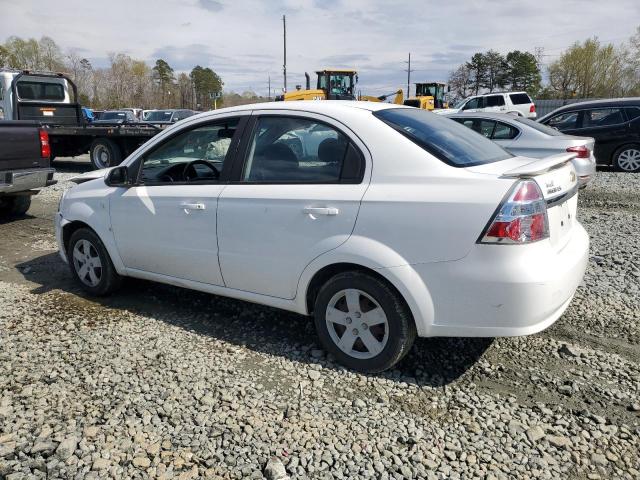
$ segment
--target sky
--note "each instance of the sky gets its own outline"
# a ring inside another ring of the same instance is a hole
[[[516,49],[534,52],[535,47],[544,48],[544,62],[550,62],[575,41],[597,36],[603,41],[621,43],[631,36],[640,22],[640,0],[528,0],[406,0],[399,2],[371,0],[47,0],[0,0],[0,42],[13,35],[25,38],[50,36],[65,50],[73,50],[97,67],[107,66],[109,52],[122,52],[151,64],[162,57],[177,71],[189,71],[197,64],[210,67],[222,77],[227,91],[251,90],[266,96],[270,75],[273,94],[281,93],[283,87],[282,68],[282,15],[287,17],[287,70],[289,91],[304,83],[304,73],[327,67],[356,68],[359,74],[358,88],[363,94],[380,95],[407,86],[407,56],[411,52],[411,82],[446,80],[450,71],[471,57],[472,53],[493,49],[503,53]]]

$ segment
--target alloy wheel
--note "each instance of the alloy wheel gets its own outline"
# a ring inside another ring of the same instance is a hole
[[[381,353],[386,345],[389,337],[389,325],[386,314],[378,302],[366,293],[358,289],[346,289],[338,292],[332,297],[327,306],[325,320],[330,337],[337,347],[351,357],[361,359],[370,359]]]
[[[631,148],[624,150],[619,154],[617,159],[617,163],[620,169],[626,171],[631,172],[636,171],[640,169],[640,150],[635,148]]]
[[[102,264],[97,250],[93,244],[87,240],[81,239],[75,245],[73,251],[73,262],[75,270],[78,276],[83,283],[91,287],[95,287],[99,284],[102,277]]]

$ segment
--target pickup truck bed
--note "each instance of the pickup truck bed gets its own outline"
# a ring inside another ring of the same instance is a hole
[[[7,214],[19,215],[26,212],[30,204],[30,196],[38,193],[38,189],[56,183],[53,179],[54,169],[50,168],[50,161],[49,156],[43,156],[42,146],[40,134],[41,130],[37,123],[25,121],[1,121],[0,126],[0,215]]]

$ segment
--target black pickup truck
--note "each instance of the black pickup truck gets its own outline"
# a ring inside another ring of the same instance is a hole
[[[57,183],[53,179],[54,169],[50,168],[50,149],[48,133],[35,122],[23,121],[1,121],[0,126],[0,168],[0,217],[23,215],[30,208],[31,196],[38,193],[38,189]]]

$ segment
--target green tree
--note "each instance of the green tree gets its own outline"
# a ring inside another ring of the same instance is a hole
[[[157,59],[155,65],[152,70],[154,79],[160,89],[163,107],[167,104],[166,96],[171,95],[171,88],[175,80],[174,74],[174,70],[164,59]]]
[[[219,75],[209,68],[204,68],[198,65],[189,73],[194,86],[196,94],[196,102],[202,109],[206,104],[207,108],[212,106],[213,102],[210,98],[211,95],[221,93],[223,85],[223,83]]]
[[[487,72],[487,67],[483,53],[477,53],[472,56],[470,61],[465,64],[469,72],[469,88],[474,95],[478,94],[483,86],[486,82]]]
[[[504,58],[498,51],[490,50],[482,55],[482,61],[485,67],[485,74],[480,82],[480,86],[491,92],[499,88],[503,88],[506,80],[506,63]]]
[[[539,93],[541,86],[541,74],[535,56],[529,52],[523,52],[516,50],[506,54],[506,83],[511,90],[523,90],[535,96]]]
[[[10,52],[10,67],[21,69],[38,70],[42,68],[42,63],[40,57],[40,51],[38,42],[34,39],[23,40],[22,38],[15,36],[10,36],[5,44],[5,48]]]
[[[8,49],[2,45],[0,45],[0,67],[9,67],[11,63],[11,55]]]
[[[39,68],[44,70],[53,72],[62,70],[64,69],[63,56],[60,47],[56,44],[54,40],[47,36],[43,36],[38,43],[39,57],[40,64]]]

